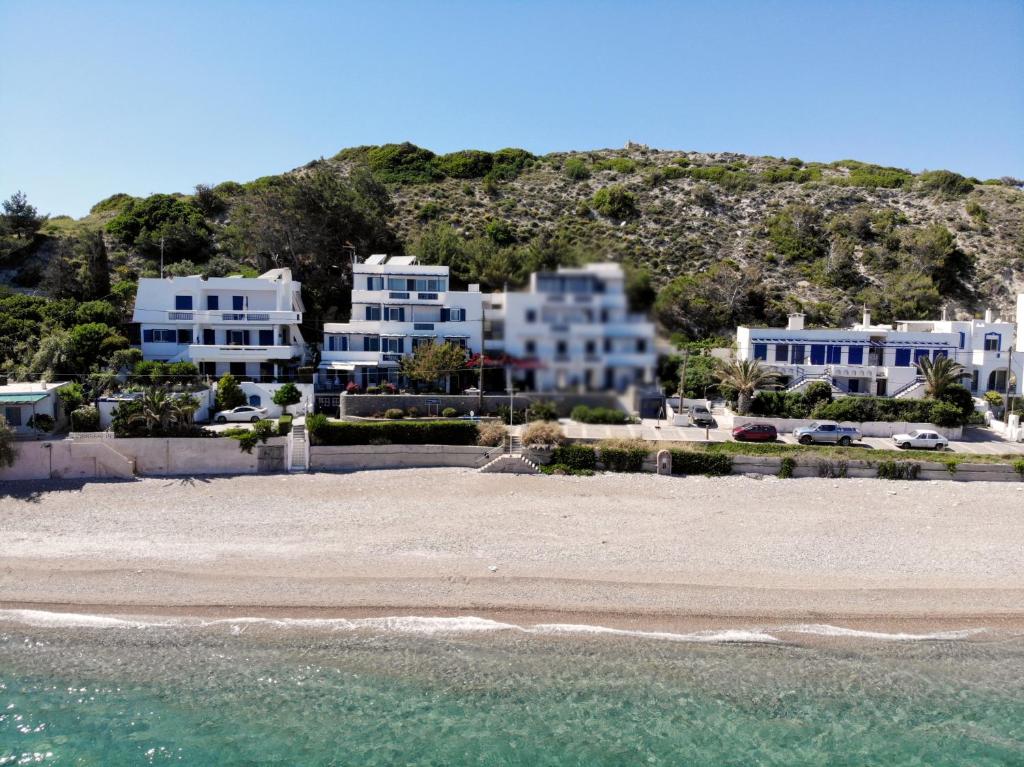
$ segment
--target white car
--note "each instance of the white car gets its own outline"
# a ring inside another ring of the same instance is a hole
[[[907,434],[895,434],[892,438],[896,446],[902,449],[927,449],[942,450],[948,448],[949,444],[948,439],[934,431],[926,430],[914,430]]]
[[[255,422],[267,418],[268,410],[264,408],[248,405],[244,405],[228,410],[217,412],[214,417],[215,423],[240,422]]]

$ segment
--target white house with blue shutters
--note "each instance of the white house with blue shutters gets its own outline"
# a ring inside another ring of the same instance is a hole
[[[304,308],[301,297],[301,284],[293,280],[290,269],[278,268],[254,278],[232,277],[206,279],[200,276],[139,279],[133,319],[139,326],[143,359],[169,362],[188,361],[195,363],[202,374],[214,377],[229,372],[241,378],[269,381],[290,376],[305,359],[308,351],[300,330]]]
[[[325,323],[322,348],[316,388],[318,392],[336,392],[344,390],[351,381],[361,388],[387,383],[401,384],[400,363],[403,356],[412,354],[419,344],[429,342],[454,344],[465,348],[470,355],[481,351],[483,297],[476,284],[463,291],[450,290],[448,266],[419,265],[413,256],[389,257],[375,254],[362,262],[353,264],[353,279],[351,319],[346,323]]]
[[[899,397],[923,397],[925,388],[916,363],[924,358],[950,357],[963,365],[967,374],[963,384],[978,396],[989,390],[1007,392],[1007,381],[1019,377],[1020,361],[1012,358],[1015,324],[994,318],[989,310],[982,320],[899,321],[894,325],[873,325],[869,312],[865,311],[862,322],[847,329],[805,328],[802,314],[791,314],[787,328],[737,327],[737,359],[758,360],[778,374],[780,384],[784,390],[798,391],[817,380],[829,382],[837,393]]]

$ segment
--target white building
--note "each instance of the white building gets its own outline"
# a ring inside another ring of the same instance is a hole
[[[989,390],[1005,392],[1014,335],[1014,324],[993,318],[990,310],[983,320],[898,321],[895,325],[872,325],[869,311],[865,311],[862,322],[847,329],[805,329],[803,314],[790,315],[787,329],[737,327],[737,358],[761,361],[780,375],[780,382],[786,390],[798,391],[814,380],[827,380],[839,393],[900,397],[922,397],[925,390],[916,364],[923,358],[951,357],[963,365],[967,373],[963,384],[977,395]]]
[[[40,431],[31,427],[30,423],[35,416],[47,416],[53,419],[54,425],[58,429],[66,423],[67,417],[57,393],[61,387],[66,386],[69,382],[23,382],[0,384],[0,412],[9,427],[13,428],[15,435],[23,437],[38,435]]]
[[[301,297],[301,283],[292,280],[290,268],[273,269],[256,278],[230,277],[205,279],[200,276],[139,279],[133,322],[139,323],[144,359],[170,362],[190,361],[196,364],[202,374],[214,377],[229,372],[237,376],[260,380],[269,380],[292,373],[306,358],[306,346],[299,328],[304,310]]]
[[[477,285],[470,285],[466,291],[450,291],[448,267],[419,265],[413,256],[391,257],[375,254],[362,263],[353,264],[352,316],[348,323],[325,323],[323,345],[317,379],[317,391],[341,391],[352,381],[362,388],[388,382],[402,384],[399,367],[401,358],[412,353],[419,344],[430,341],[440,344],[447,342],[465,348],[470,355],[481,350],[483,298]]]
[[[527,390],[550,391],[571,389],[621,391],[632,385],[654,384],[656,367],[655,328],[646,316],[630,313],[624,288],[625,280],[621,267],[614,263],[593,263],[580,268],[560,267],[557,271],[533,273],[528,291],[494,293],[488,298],[487,315],[494,333],[487,341],[487,356],[503,352],[514,359],[537,361],[527,369],[514,369],[513,374],[518,384]]]

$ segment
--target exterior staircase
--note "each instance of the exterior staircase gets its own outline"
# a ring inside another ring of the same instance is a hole
[[[515,434],[509,434],[509,455],[521,455],[522,449],[522,445],[521,438]]]
[[[308,442],[304,423],[294,423],[289,434],[290,444],[289,456],[290,455],[288,470],[291,472],[303,472],[308,471],[309,467],[308,452]]]
[[[506,454],[502,454],[479,469],[480,473],[503,473],[526,474],[534,475],[540,473],[536,464],[520,455]]]
[[[926,385],[926,381],[922,378],[917,378],[917,379],[905,385],[892,394],[891,397],[895,399],[902,399],[915,397],[921,388]]]

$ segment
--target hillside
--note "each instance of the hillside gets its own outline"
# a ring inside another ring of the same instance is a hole
[[[519,149],[494,153],[467,151],[440,156],[409,144],[349,149],[281,175],[198,188],[193,195],[158,195],[142,200],[118,194],[101,202],[83,219],[54,218],[30,238],[8,238],[0,250],[0,278],[20,290],[95,299],[74,281],[84,270],[79,241],[89,229],[103,229],[113,284],[157,271],[161,236],[169,272],[221,274],[290,264],[306,285],[312,322],[346,315],[348,242],[361,253],[411,251],[425,261],[450,264],[457,278],[493,288],[522,282],[531,269],[609,257],[630,264],[632,294],[638,303],[652,303],[665,330],[695,337],[729,332],[737,322],[780,322],[788,311],[803,310],[812,325],[850,321],[866,303],[879,319],[936,315],[946,305],[951,316],[970,316],[989,306],[1010,316],[1016,292],[1024,292],[1024,193],[1014,179],[979,181],[945,171],[917,174],[850,161],[823,164],[769,157],[658,150],[632,145],[624,149],[533,156]]]

